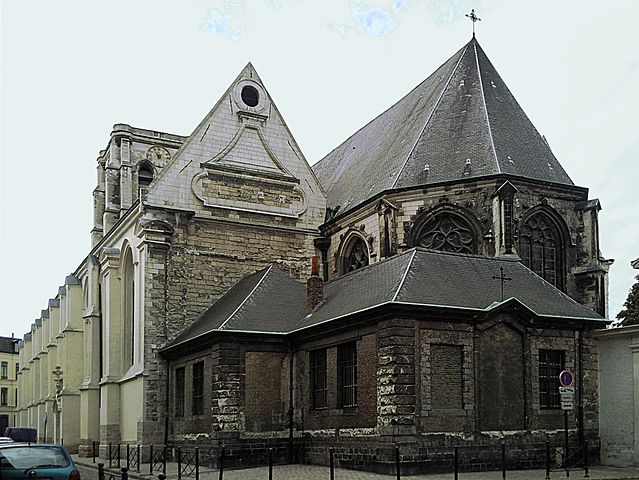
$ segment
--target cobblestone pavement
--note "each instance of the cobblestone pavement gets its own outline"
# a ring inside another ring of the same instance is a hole
[[[274,465],[273,470],[273,480],[326,480],[330,478],[328,466],[297,465]],[[639,480],[639,468],[616,468],[599,466],[590,468],[590,479],[597,480]],[[231,470],[224,470],[223,480],[268,480],[268,467]],[[335,480],[394,480],[396,476],[342,469],[335,469]],[[523,470],[507,472],[507,480],[545,480],[545,470],[541,470]],[[496,471],[486,472],[459,473],[459,480],[501,480],[501,471]],[[401,477],[413,480],[453,480],[454,477],[452,473],[408,476]],[[219,480],[219,471],[203,466],[200,470],[200,480]],[[97,459],[94,465],[91,458],[80,458],[74,456],[77,465],[96,469],[99,462],[108,463],[106,460]],[[142,464],[140,473],[133,471],[129,472],[131,479],[148,479],[150,476],[148,472],[148,464]],[[167,463],[167,480],[177,480],[177,465],[173,463]],[[571,480],[584,478],[584,470],[572,470],[569,475]],[[552,471],[550,479],[566,479],[564,471]],[[108,469],[108,473],[114,473],[117,469]],[[183,480],[192,480],[193,477],[183,477]],[[153,478],[158,478],[156,473]]]

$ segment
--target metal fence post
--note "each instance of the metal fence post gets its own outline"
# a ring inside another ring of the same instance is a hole
[[[141,457],[140,454],[141,447],[139,444],[136,446],[137,462],[137,472],[140,472]]]
[[[153,444],[150,445],[149,464],[149,475],[151,475],[153,474],[153,470],[154,456]]]
[[[98,480],[105,480],[104,465],[103,463],[98,463]]]
[[[269,480],[272,480],[273,476],[273,449],[272,447],[268,449],[268,456],[269,474]]]
[[[454,447],[454,480],[458,480],[459,466],[459,455],[458,446]]]
[[[108,454],[109,466],[111,466],[112,462],[112,445],[110,442],[108,445]]]
[[[589,475],[589,444],[588,440],[585,440],[584,443],[583,451],[584,461],[584,478],[590,478]]]
[[[196,480],[199,480],[199,449],[197,446],[195,449],[195,476]]]
[[[121,468],[121,445],[119,442],[117,445],[117,464],[118,468]]]
[[[166,469],[167,451],[167,447],[165,444],[163,447],[163,474],[166,475]]]
[[[130,461],[129,456],[130,458],[130,447],[128,443],[126,445],[126,467],[127,469],[130,468],[129,461]]]
[[[330,480],[334,480],[334,448],[330,446],[329,451],[329,457],[330,475]]]
[[[550,442],[548,439],[546,442],[546,457],[545,461],[546,473],[545,480],[550,480],[550,469],[551,471],[550,464],[551,457],[550,450]]]
[[[395,454],[396,474],[396,480],[400,480],[401,476],[400,469],[400,452],[399,445],[395,445]]]
[[[128,468],[126,467],[122,467],[121,470],[121,480],[128,480]]]
[[[95,463],[96,453],[96,443],[93,439],[92,444],[92,463]]]
[[[177,474],[178,480],[181,480],[181,459],[182,461],[181,452],[181,448],[179,445],[177,448]]]
[[[225,453],[225,446],[221,446],[221,453],[219,461],[219,480],[223,480],[224,461]]]
[[[506,451],[505,440],[501,445],[501,453],[502,473],[502,479],[505,480],[506,478]]]

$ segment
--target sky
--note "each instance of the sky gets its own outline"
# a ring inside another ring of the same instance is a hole
[[[90,250],[90,234],[98,152],[106,147],[113,124],[119,123],[188,136],[249,61],[253,64],[311,165],[416,86],[471,38],[472,26],[466,15],[473,7],[482,21],[476,22],[477,40],[530,119],[547,141],[575,184],[589,188],[589,197],[601,199],[600,234],[602,256],[615,259],[610,274],[610,315],[617,315],[638,272],[629,263],[639,256],[639,133],[636,116],[639,108],[639,54],[634,33],[639,7],[637,0],[370,0],[1,0],[0,5],[0,336],[22,336]]]

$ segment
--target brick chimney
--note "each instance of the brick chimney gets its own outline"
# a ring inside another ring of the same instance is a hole
[[[311,264],[312,268],[311,275],[307,281],[307,302],[306,313],[309,314],[313,311],[318,304],[323,301],[324,289],[324,281],[319,275],[319,257],[314,255],[311,259]]]

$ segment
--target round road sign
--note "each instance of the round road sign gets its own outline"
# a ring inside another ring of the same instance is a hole
[[[571,372],[567,370],[564,370],[560,373],[559,378],[560,384],[565,387],[569,387],[573,385],[574,379],[572,372]]]

